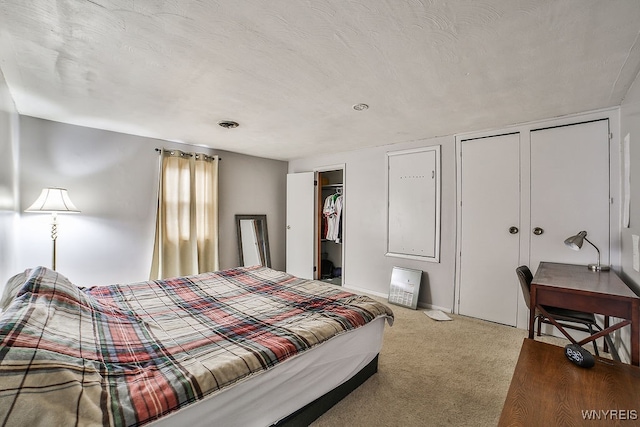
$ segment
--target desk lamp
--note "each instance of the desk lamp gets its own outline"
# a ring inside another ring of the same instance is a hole
[[[76,213],[80,212],[73,204],[70,200],[66,189],[58,188],[44,188],[37,200],[24,212],[33,212],[52,213],[52,225],[51,236],[53,243],[52,269],[56,270],[56,250],[57,228],[57,213]]]
[[[567,246],[574,250],[580,250],[583,244],[583,241],[586,241],[593,246],[596,250],[598,255],[596,264],[589,264],[588,267],[591,271],[608,271],[611,267],[604,265],[600,265],[600,252],[596,245],[586,238],[588,232],[584,231],[580,231],[579,233],[566,239],[564,242]]]

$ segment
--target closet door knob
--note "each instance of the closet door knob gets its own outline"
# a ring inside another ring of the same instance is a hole
[[[289,225],[288,224],[286,228],[288,229],[291,229],[291,226]]]
[[[533,230],[533,234],[536,235],[540,235],[544,233],[544,231],[543,229],[539,227],[535,227]]]
[[[509,233],[512,234],[517,234],[519,231],[518,227],[514,226],[511,226],[509,229]]]

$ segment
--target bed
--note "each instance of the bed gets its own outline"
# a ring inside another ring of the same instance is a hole
[[[78,287],[56,272],[41,266],[11,278],[0,305],[5,308],[0,317],[0,424],[5,425],[102,425],[125,426],[213,425],[236,426],[305,425],[375,372],[385,323],[393,324],[393,313],[387,306],[368,297],[347,292],[337,286],[299,278],[266,267],[255,266],[162,280],[86,288]]]

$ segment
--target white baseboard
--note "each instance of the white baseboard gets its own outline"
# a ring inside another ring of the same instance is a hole
[[[439,310],[445,313],[453,313],[453,310],[450,308],[433,305],[419,302],[418,305],[419,308]]]
[[[369,290],[349,285],[350,284],[343,284],[343,287],[351,290],[358,293],[372,295],[381,298],[388,299],[389,296],[388,293],[382,293]],[[453,313],[451,308],[437,306],[420,302],[418,302],[418,309],[433,309],[442,311],[446,313]]]
[[[357,293],[364,294],[366,294],[378,297],[388,299],[388,294],[386,293],[381,293],[349,285],[350,284],[343,284],[343,288],[349,289]]]

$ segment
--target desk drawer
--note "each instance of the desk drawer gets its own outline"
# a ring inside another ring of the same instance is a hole
[[[557,307],[611,316],[624,319],[632,319],[632,315],[634,303],[627,298],[620,297],[613,295],[589,292],[585,292],[573,289],[558,288],[538,285],[532,285],[532,297],[535,296],[538,305]]]

